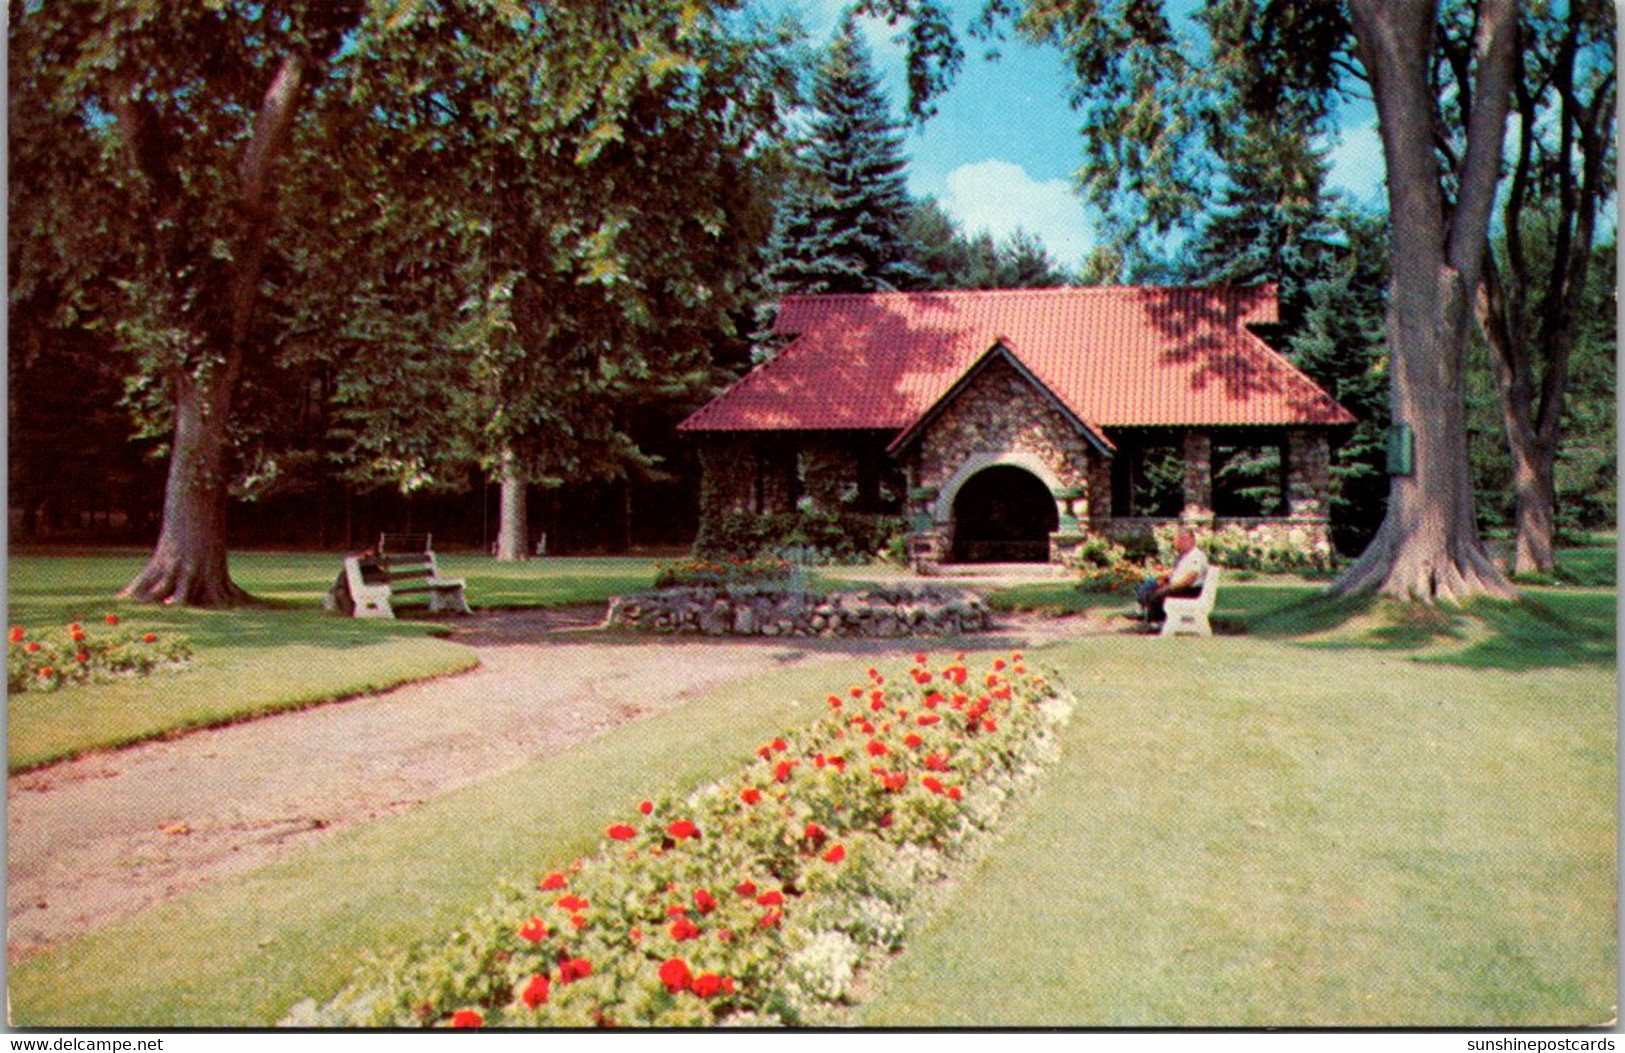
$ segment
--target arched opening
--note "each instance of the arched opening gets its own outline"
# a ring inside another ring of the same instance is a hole
[[[994,465],[974,474],[963,484],[953,501],[953,560],[960,562],[1047,562],[1049,558],[1049,535],[1058,527],[1059,517],[1056,502],[1048,487],[1030,471],[1010,465]]]

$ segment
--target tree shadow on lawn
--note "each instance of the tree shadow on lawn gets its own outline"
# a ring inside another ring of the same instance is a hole
[[[1613,594],[1553,592],[1512,601],[1478,598],[1457,609],[1444,609],[1365,595],[1340,597],[1322,594],[1302,599],[1249,620],[1246,630],[1255,635],[1293,641],[1310,648],[1412,651],[1415,661],[1508,671],[1562,668],[1611,668],[1618,662]]]

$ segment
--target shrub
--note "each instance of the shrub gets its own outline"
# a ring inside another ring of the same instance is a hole
[[[877,557],[885,557],[894,538],[901,538],[905,525],[900,517],[804,510],[772,514],[732,510],[704,523],[694,546],[694,557],[707,560],[746,559],[774,556],[805,564],[832,564],[864,562]]]
[[[1151,572],[1151,568],[1141,560],[1133,558],[1125,547],[1100,535],[1090,535],[1064,563],[1067,567],[1078,574],[1078,588],[1088,591],[1109,591],[1131,590]]]
[[[430,1027],[816,1025],[838,1022],[862,974],[896,951],[929,889],[980,846],[1006,801],[1058,754],[1054,732],[1071,705],[1015,655],[973,675],[961,657],[932,672],[922,654],[897,684],[871,669],[867,681],[828,697],[828,713],[815,723],[762,744],[753,764],[683,800],[645,800],[609,828],[598,854],[543,876],[531,890],[512,887],[450,938],[363,968],[353,984],[327,1005],[304,1002],[283,1023],[293,1026]]]
[[[144,676],[162,667],[179,667],[192,657],[191,647],[183,637],[162,637],[150,632],[138,634],[128,631],[97,633],[76,622],[63,628],[32,632],[21,626],[11,626],[8,641],[8,693],[55,690],[67,684],[109,680],[129,676]],[[102,621],[111,628],[118,625],[117,615],[107,615]]]
[[[1313,543],[1305,531],[1289,528],[1285,539],[1275,534],[1260,535],[1235,524],[1230,524],[1218,530],[1209,532],[1201,537],[1201,543],[1211,561],[1231,569],[1255,570],[1268,573],[1289,572],[1326,572],[1336,568],[1339,560],[1328,542]],[[1177,524],[1158,527],[1155,533],[1160,559],[1171,564],[1176,557],[1173,545],[1174,537],[1180,528]]]

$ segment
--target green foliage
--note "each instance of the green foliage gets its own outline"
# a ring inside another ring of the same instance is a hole
[[[785,559],[775,556],[758,556],[751,558],[733,558],[721,560],[692,559],[668,564],[657,564],[657,574],[654,585],[656,589],[697,585],[716,586],[787,583],[791,577],[791,564]]]
[[[901,518],[845,512],[809,511],[769,514],[732,510],[706,520],[694,545],[695,556],[705,559],[780,557],[799,563],[844,563],[865,562],[889,550],[905,530]]]
[[[911,258],[920,272],[921,287],[931,289],[981,289],[1057,287],[1071,283],[1071,277],[1050,256],[1037,237],[1019,229],[1000,243],[986,231],[970,237],[933,197],[912,202],[906,225]]]

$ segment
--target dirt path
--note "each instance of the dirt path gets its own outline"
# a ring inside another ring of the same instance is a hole
[[[567,748],[629,721],[673,707],[723,683],[769,670],[857,655],[891,654],[911,644],[894,641],[783,641],[628,639],[567,630],[592,621],[590,613],[496,613],[479,615],[456,626],[454,638],[478,647],[482,664],[470,673],[409,685],[381,694],[67,762],[8,779],[8,957],[16,957],[118,920],[200,885],[259,867],[350,826],[412,807],[441,794]],[[1106,627],[1090,623],[1019,618],[984,640],[988,646],[1024,646]]]

